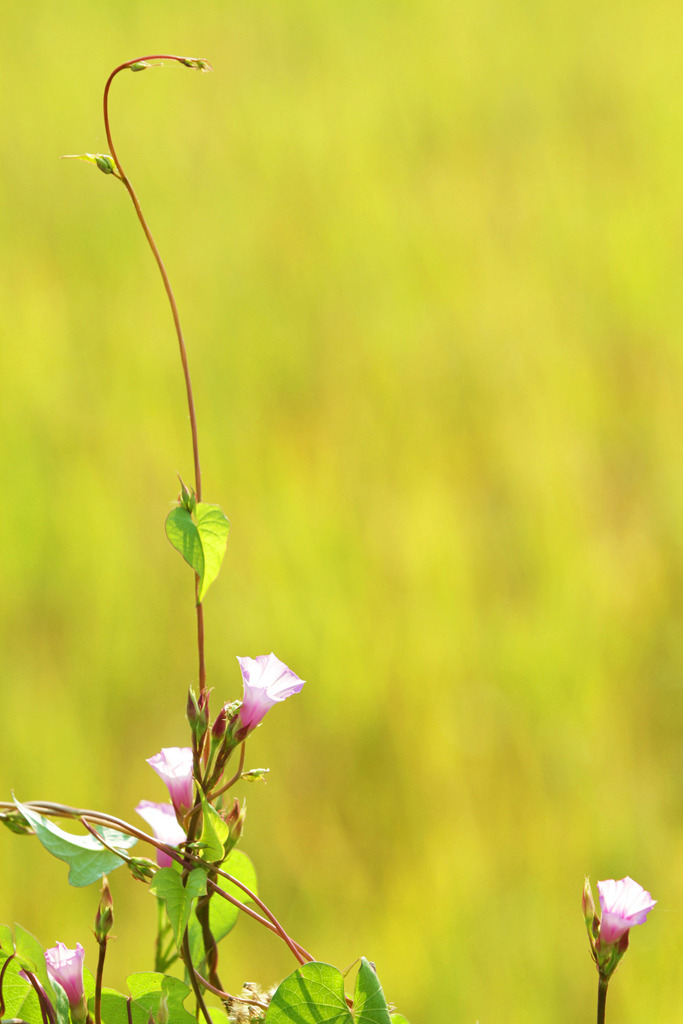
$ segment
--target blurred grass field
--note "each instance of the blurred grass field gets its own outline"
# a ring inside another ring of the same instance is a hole
[[[250,743],[248,765],[272,768],[268,786],[249,789],[245,849],[256,861],[263,896],[294,935],[318,957],[344,967],[362,953],[375,961],[387,994],[414,1024],[570,1024],[593,1016],[596,981],[579,910],[583,878],[634,876],[660,901],[609,989],[613,1019],[670,1023],[680,1015],[683,942],[683,628],[683,312],[680,296],[683,243],[681,10],[668,0],[536,3],[412,0],[163,3],[33,1],[4,11],[0,87],[0,475],[4,494],[0,573],[1,712],[0,779],[3,795],[98,807],[132,820],[138,800],[165,798],[145,759],[163,746],[185,744],[185,691],[196,675],[191,577],[165,540],[162,521],[178,490],[175,472],[192,477],[190,439],[175,340],[161,285],[123,188],[88,166],[58,160],[59,154],[105,150],[100,94],[109,71],[123,60],[162,50],[209,58],[216,70],[210,77],[175,68],[120,77],[112,95],[112,130],[174,281],[186,333],[198,409],[206,500],[221,502],[233,525],[226,563],[206,602],[208,668],[216,703],[241,694],[236,655],[275,652],[308,682],[302,694],[274,711]],[[0,834],[0,921],[19,921],[43,941],[88,946],[98,892],[66,888],[66,870],[29,839]],[[117,913],[109,983],[150,966],[154,919],[151,896],[121,871],[111,877]],[[295,966],[272,936],[245,921],[224,949],[221,974],[227,987],[278,980]]]

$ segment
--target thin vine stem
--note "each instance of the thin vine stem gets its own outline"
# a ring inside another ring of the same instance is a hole
[[[26,805],[38,813],[79,820],[88,831],[95,835],[102,845],[111,849],[105,839],[92,828],[91,822],[107,825],[147,843],[166,854],[184,867],[188,864],[207,867],[205,862],[198,856],[189,851],[180,852],[125,821],[112,815],[94,810],[77,808],[66,805],[44,801],[32,801]],[[264,913],[259,913],[207,878],[207,887],[214,893],[232,904],[239,910],[254,919],[283,940],[300,964],[315,959],[301,944],[292,939],[266,904],[239,879],[220,868],[214,868],[215,873],[240,888]],[[7,802],[0,802],[0,811],[16,811],[15,804]],[[111,850],[124,860],[130,859],[121,850]]]
[[[112,71],[105,85],[103,99],[103,113],[105,130],[110,153],[116,167],[115,174],[125,187],[131,199],[139,221],[159,269],[171,310],[178,342],[185,384],[192,439],[196,498],[202,502],[202,484],[196,413],[186,347],[175,297],[165,265],[143,212],[137,194],[123,169],[113,141],[109,115],[109,92],[115,77],[122,71],[137,65],[145,65],[150,61],[170,60],[187,66],[187,58],[168,54],[146,56],[122,63]],[[199,577],[195,575],[195,593],[199,671],[199,688],[202,693],[206,685],[203,608],[199,600]],[[205,71],[210,66],[203,62]]]

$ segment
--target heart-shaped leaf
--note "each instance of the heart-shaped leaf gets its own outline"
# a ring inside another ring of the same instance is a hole
[[[197,502],[194,509],[194,518],[188,509],[182,505],[173,508],[167,517],[165,527],[168,540],[198,575],[200,580],[198,600],[201,604],[209,587],[218,575],[225,552],[230,526],[229,522],[219,505]]]
[[[201,868],[197,868],[190,872],[184,885],[181,877],[174,868],[168,867],[157,871],[152,882],[149,887],[150,892],[156,895],[166,903],[167,915],[172,927],[176,941],[177,948],[180,949],[184,933],[189,921],[193,902],[196,898],[206,892],[206,871]]]
[[[294,1021],[300,1024],[353,1024],[353,1018],[345,1000],[343,975],[334,967],[324,963],[312,962],[304,965],[284,980],[274,994],[265,1017],[266,1024],[290,1024]]]

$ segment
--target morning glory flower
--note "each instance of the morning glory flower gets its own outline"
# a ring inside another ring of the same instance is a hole
[[[193,786],[193,754],[191,748],[170,747],[162,749],[159,753],[148,759],[147,763],[154,769],[167,786],[176,814],[179,818],[183,818],[191,809],[194,803]]]
[[[623,879],[598,882],[598,888],[601,911],[599,934],[599,941],[601,946],[616,944],[633,926],[645,923],[648,914],[654,907],[657,901],[652,900],[650,893],[628,876]]]
[[[246,657],[238,657],[243,679],[244,691],[242,706],[238,715],[238,730],[247,734],[259,725],[267,712],[273,705],[300,691],[305,683],[272,653],[254,658]]]
[[[136,806],[135,810],[151,827],[156,839],[174,848],[186,839],[186,834],[178,822],[174,808],[170,803],[159,803],[143,800]],[[157,848],[156,853],[157,862],[160,867],[169,867],[173,862],[171,856]]]
[[[68,949],[64,943],[57,942],[55,947],[45,950],[45,956],[48,973],[52,981],[58,983],[64,990],[67,996],[71,1010],[73,1021],[83,1021],[87,1016],[87,1009],[84,992],[83,975],[84,949],[78,942],[75,950]]]

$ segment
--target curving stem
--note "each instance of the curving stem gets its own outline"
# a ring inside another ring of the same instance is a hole
[[[114,173],[127,190],[160,272],[171,310],[178,342],[185,383],[192,439],[196,496],[198,501],[202,502],[202,487],[196,415],[186,348],[174,293],[163,261],[144,215],[137,195],[122,167],[114,145],[111,131],[108,106],[110,89],[114,79],[121,71],[134,67],[138,69],[148,66],[148,62],[167,60],[204,71],[211,69],[207,62],[200,60],[195,61],[175,55],[162,54],[146,56],[125,62],[114,69],[107,80],[104,90],[103,103],[104,125],[111,156],[116,166]],[[205,665],[203,607],[199,600],[199,576],[195,576],[195,601],[196,605],[200,692],[204,691],[206,683],[206,670]]]

